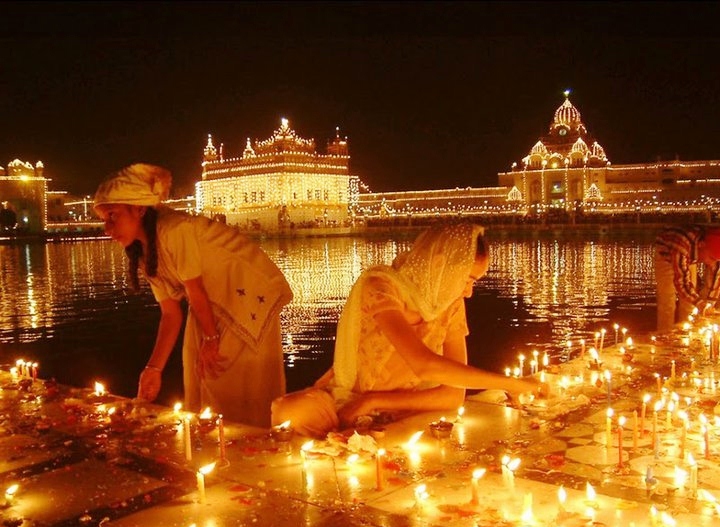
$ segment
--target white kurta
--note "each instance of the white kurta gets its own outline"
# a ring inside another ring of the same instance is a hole
[[[216,379],[198,379],[196,361],[202,341],[202,332],[191,310],[188,315],[183,344],[184,385],[186,408],[197,412],[206,406],[232,420],[266,428],[270,423],[270,403],[285,392],[285,382],[279,316],[282,307],[292,299],[292,292],[282,273],[258,245],[239,233],[236,229],[201,216],[193,216],[161,207],[158,211],[158,275],[149,279],[155,297],[159,302],[167,298],[179,300],[186,296],[182,282],[201,276],[212,306],[220,335],[220,354],[228,359],[222,364],[228,368]]]

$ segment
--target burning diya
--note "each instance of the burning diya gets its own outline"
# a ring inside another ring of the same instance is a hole
[[[449,437],[451,433],[454,426],[452,422],[446,421],[443,417],[439,420],[430,423],[429,428],[430,426],[431,435],[435,438],[440,439],[444,439]]]
[[[207,433],[211,431],[215,428],[217,423],[217,419],[209,407],[206,407],[202,413],[198,414],[198,423],[199,429],[201,433]]]
[[[282,442],[289,442],[292,438],[294,434],[294,430],[290,426],[290,421],[287,421],[273,428],[271,432],[271,436],[275,441]]]

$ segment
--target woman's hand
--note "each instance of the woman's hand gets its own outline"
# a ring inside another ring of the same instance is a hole
[[[212,379],[218,378],[227,368],[221,364],[228,359],[219,353],[219,345],[220,339],[218,339],[203,340],[198,357],[197,364],[197,371],[200,379],[204,379],[206,375]]]
[[[371,393],[365,395],[361,395],[352,400],[339,409],[338,416],[341,428],[347,428],[355,426],[357,419],[362,416],[369,415],[375,411]]]
[[[154,401],[157,397],[161,388],[162,380],[162,373],[160,369],[146,367],[140,374],[137,398],[141,400],[149,402]]]
[[[521,404],[526,404],[537,398],[543,398],[549,396],[549,385],[544,382],[540,382],[530,377],[531,378],[513,379],[513,383],[506,390],[511,401],[518,402]]]

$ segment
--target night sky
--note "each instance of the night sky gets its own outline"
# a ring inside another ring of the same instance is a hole
[[[0,3],[0,165],[15,159],[44,162],[51,189],[91,195],[104,175],[138,160],[164,165],[174,172],[176,196],[192,192],[192,183],[200,177],[202,152],[208,133],[224,145],[226,158],[240,156],[246,139],[267,139],[285,116],[301,137],[314,137],[322,153],[337,126],[350,143],[351,169],[374,191],[497,185],[496,174],[522,158],[547,128],[568,87],[590,133],[601,143],[613,164],[649,162],[657,159],[720,160],[720,3],[509,2],[505,3],[317,2],[232,3],[231,2],[44,2]]]

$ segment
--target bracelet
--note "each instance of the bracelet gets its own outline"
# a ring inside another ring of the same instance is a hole
[[[162,368],[150,365],[146,365],[145,368],[150,370],[155,371],[162,373]]]
[[[203,336],[202,339],[203,342],[206,342],[218,340],[220,339],[220,334],[218,333],[214,334],[216,335],[208,336]]]

